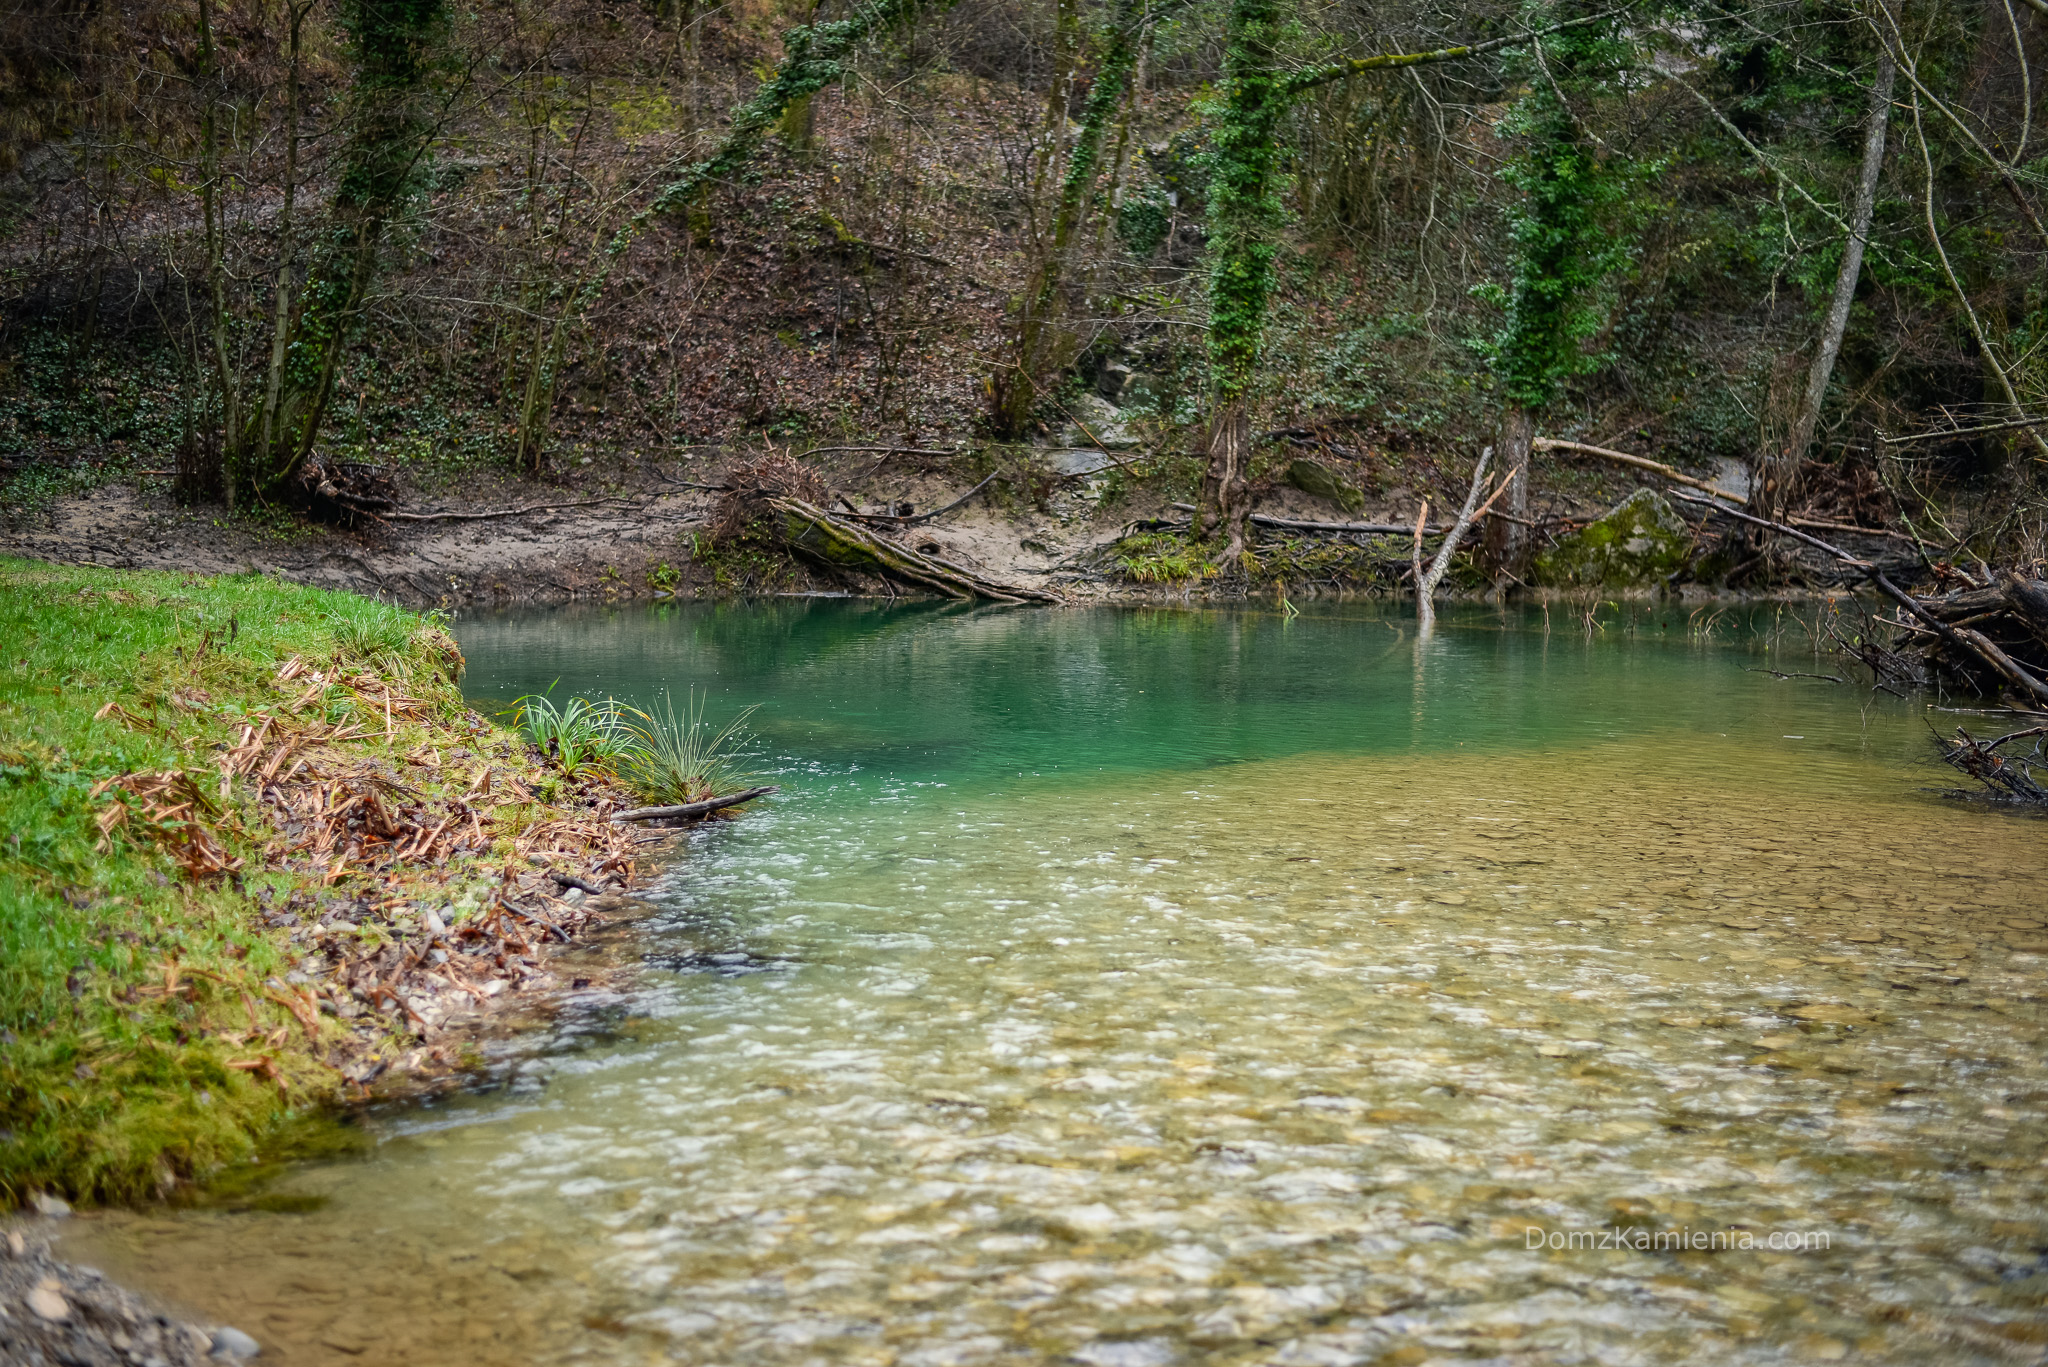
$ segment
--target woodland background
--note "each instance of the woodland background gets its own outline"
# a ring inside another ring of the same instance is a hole
[[[1217,416],[1238,406],[1254,434],[1305,433],[1354,459],[1369,495],[1444,478],[1461,487],[1474,450],[1523,428],[1706,470],[1756,469],[1773,505],[1853,522],[1906,517],[2019,561],[2042,555],[2042,442],[2023,421],[2048,409],[2043,138],[2031,121],[2048,15],[2006,0],[1652,4],[1221,0],[963,0],[951,5],[794,0],[50,0],[0,13],[0,447],[13,507],[140,469],[175,468],[183,497],[265,507],[305,460],[377,462],[443,485],[481,466],[558,478],[591,454],[665,459],[695,444],[881,442],[918,446],[1056,441],[1085,392],[1115,392],[1161,489],[1230,507],[1212,459]],[[1870,163],[1868,244],[1817,405],[1807,399]],[[1352,72],[1329,63],[1478,44],[1484,51]],[[1249,476],[1288,451],[1253,439]],[[1886,132],[1880,160],[1865,158],[1874,117]]]

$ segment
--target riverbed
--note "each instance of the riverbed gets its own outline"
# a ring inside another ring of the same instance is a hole
[[[808,599],[482,616],[457,624],[479,701],[548,688],[648,704],[693,688],[716,718],[757,702],[753,765],[781,794],[694,834],[647,893],[657,909],[606,948],[637,966],[626,988],[572,992],[556,1024],[500,1050],[472,1092],[368,1115],[366,1157],[297,1167],[251,1202],[76,1221],[67,1253],[263,1341],[266,1359],[293,1364],[1002,1364],[2037,1361],[2048,1341],[2047,929],[2040,822],[1945,799],[1927,728],[2001,723],[1874,694],[1785,612],[1718,617],[1643,606],[1603,620],[1461,612],[1420,643],[1401,607],[1335,603],[1304,611],[1020,610]]]

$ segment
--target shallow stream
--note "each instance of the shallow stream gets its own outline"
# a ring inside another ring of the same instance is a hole
[[[490,1088],[373,1117],[370,1157],[294,1170],[269,1210],[218,1208],[75,1221],[69,1253],[256,1336],[281,1364],[1093,1364],[2039,1362],[2048,1343],[2048,904],[2042,823],[1938,799],[1927,726],[2000,726],[1870,694],[1783,615],[1740,629],[1644,608],[1593,633],[1538,617],[1456,617],[1420,646],[1401,610],[1349,604],[1304,613],[980,610],[789,600],[484,617],[459,624],[474,693],[500,700],[548,686],[644,703],[695,685],[716,716],[757,701],[758,767],[785,789],[738,820],[699,832],[649,892],[661,908],[623,941],[643,964],[629,993],[578,993],[557,1026],[505,1050]]]

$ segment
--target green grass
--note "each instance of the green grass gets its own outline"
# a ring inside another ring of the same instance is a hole
[[[640,722],[628,724],[632,740],[620,756],[616,770],[621,780],[649,805],[679,805],[739,790],[749,778],[739,753],[749,737],[744,724],[757,707],[746,707],[721,729],[714,730],[704,717],[705,705],[691,691],[680,714],[674,709],[672,694],[664,694],[658,712],[639,712]]]
[[[517,727],[568,776],[609,771],[631,746],[635,736],[624,723],[622,707],[612,699],[599,703],[577,696],[557,705],[551,698],[553,684],[546,693],[524,695],[514,703]]]
[[[362,658],[408,674],[412,694],[432,702],[428,724],[477,730],[452,683],[460,655],[433,623],[377,604],[250,575],[215,578],[56,567],[0,558],[0,879],[0,1207],[39,1188],[90,1200],[143,1198],[251,1154],[263,1132],[334,1085],[292,1019],[263,995],[266,980],[289,971],[286,939],[262,926],[262,896],[290,893],[295,876],[262,871],[263,818],[243,791],[220,803],[214,756],[239,738],[244,717],[304,691],[305,679],[277,683],[278,665],[295,654],[324,666]],[[94,786],[123,773],[187,772],[219,810],[205,819],[244,870],[228,878],[189,877],[152,836],[138,807],[105,837],[97,821],[125,799]],[[311,704],[335,721],[365,709],[337,687]],[[227,1065],[256,1051],[271,1055],[282,1075],[265,1078]],[[232,1035],[290,1027],[283,1043],[249,1044]]]

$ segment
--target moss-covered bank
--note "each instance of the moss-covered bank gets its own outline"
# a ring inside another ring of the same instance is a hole
[[[596,877],[626,875],[624,832],[601,823],[609,794],[574,789],[510,732],[466,709],[455,683],[462,658],[433,621],[361,598],[286,585],[258,575],[213,578],[70,568],[0,559],[0,1097],[0,1205],[42,1189],[92,1201],[158,1194],[253,1152],[272,1127],[413,1055],[457,1065],[439,1028],[463,1004],[539,979],[535,926],[566,919],[543,875],[549,865]]]

